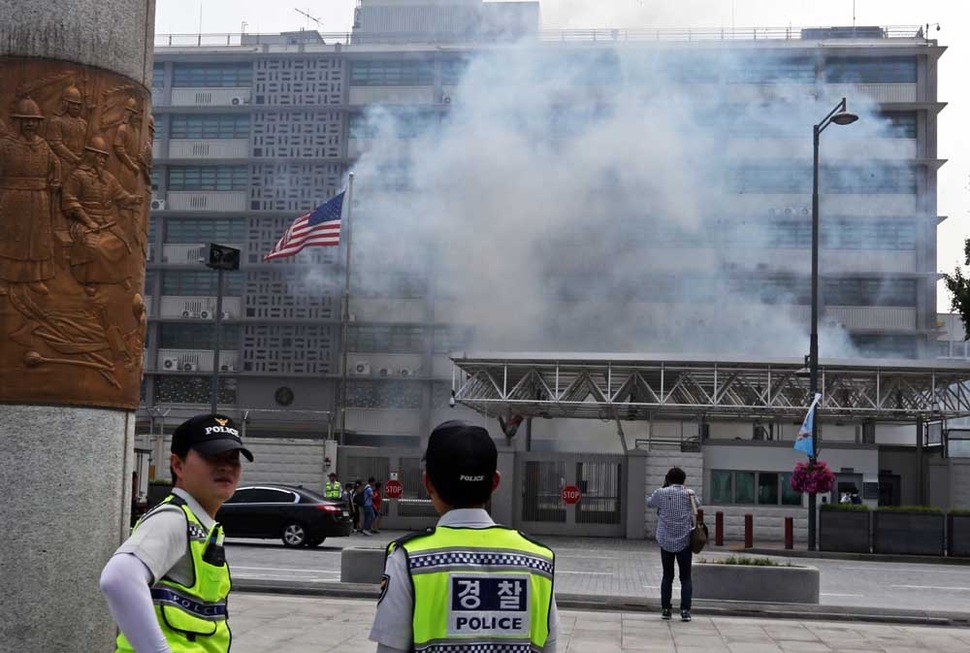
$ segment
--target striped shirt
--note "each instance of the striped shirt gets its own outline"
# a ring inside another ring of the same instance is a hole
[[[688,546],[693,520],[690,497],[694,494],[693,490],[688,490],[682,485],[672,485],[665,488],[658,488],[648,497],[647,502],[648,507],[657,508],[658,520],[656,538],[661,548],[670,552],[679,552]],[[700,505],[695,496],[696,504]]]

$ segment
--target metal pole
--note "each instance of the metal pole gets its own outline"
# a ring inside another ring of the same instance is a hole
[[[813,125],[813,177],[812,200],[812,240],[811,263],[811,327],[809,361],[810,373],[810,398],[813,402],[818,389],[818,308],[819,244],[819,155],[820,125]],[[809,493],[808,536],[808,551],[816,551],[816,494]],[[818,434],[818,406],[816,405],[812,421],[812,454],[809,461],[813,467],[817,460]]]
[[[222,311],[223,299],[223,291],[224,269],[217,269],[217,298],[215,316],[215,339],[213,349],[213,368],[211,376],[210,399],[210,407],[212,413],[217,413],[218,400],[220,365],[219,366],[220,355]]]
[[[340,432],[339,445],[345,444],[348,371],[348,348],[349,296],[351,255],[351,221],[353,198],[353,187],[354,173],[350,172],[349,177],[347,194],[345,199],[347,204],[346,217],[346,224],[341,227],[346,236],[345,265],[345,282],[342,305],[341,328],[341,345],[342,355],[340,401]]]

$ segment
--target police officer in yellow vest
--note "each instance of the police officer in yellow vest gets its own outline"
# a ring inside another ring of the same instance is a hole
[[[331,499],[340,500],[342,496],[342,487],[340,483],[337,479],[337,476],[335,472],[330,472],[328,476],[329,480],[325,484],[325,497]]]
[[[182,424],[173,433],[170,464],[174,487],[169,496],[139,520],[130,538],[118,548],[101,573],[100,588],[121,631],[117,639],[117,652],[154,653],[226,653],[229,649],[231,636],[228,624],[227,599],[231,585],[223,544],[224,533],[214,517],[219,509],[235,492],[241,474],[240,453],[252,462],[253,456],[243,445],[237,427],[230,418],[215,414],[195,416]]]
[[[381,594],[369,639],[378,642],[377,653],[535,653],[556,651],[558,616],[553,590],[554,556],[551,550],[517,531],[496,525],[483,507],[500,482],[495,445],[485,428],[450,420],[434,428],[427,445],[423,483],[440,518],[435,528],[402,537],[388,546]]]

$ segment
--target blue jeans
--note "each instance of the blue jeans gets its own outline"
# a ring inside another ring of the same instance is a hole
[[[667,609],[671,608],[673,577],[674,579],[674,564],[675,558],[679,569],[679,575],[681,586],[680,610],[690,610],[692,598],[692,581],[691,577],[692,551],[689,545],[677,553],[667,551],[661,548],[661,558],[663,570],[661,585],[661,600],[662,608]]]
[[[376,512],[373,506],[364,506],[364,518],[363,531],[370,531],[373,523],[376,517]]]

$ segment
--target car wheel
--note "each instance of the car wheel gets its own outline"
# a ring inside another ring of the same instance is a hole
[[[307,541],[307,546],[311,548],[320,546],[326,538],[317,538],[315,539],[311,539]]]
[[[284,525],[282,533],[282,540],[284,545],[288,547],[299,547],[304,545],[307,540],[307,535],[306,528],[300,523],[292,520]]]

